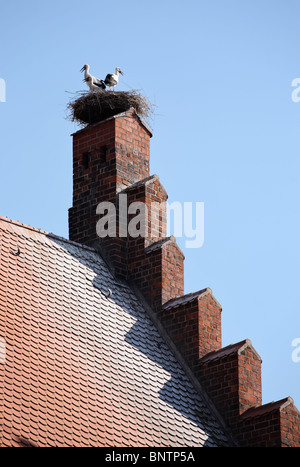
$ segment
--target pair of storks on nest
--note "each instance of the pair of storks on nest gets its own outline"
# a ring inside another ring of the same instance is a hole
[[[118,83],[119,79],[119,74],[124,74],[118,66],[115,70],[115,73],[111,74],[107,74],[106,78],[103,80],[101,80],[93,76],[89,73],[89,68],[90,68],[88,64],[86,64],[82,67],[81,71],[83,72],[84,70],[84,80],[87,84],[91,91],[98,91],[105,90],[107,86],[114,89],[115,91],[115,87]]]

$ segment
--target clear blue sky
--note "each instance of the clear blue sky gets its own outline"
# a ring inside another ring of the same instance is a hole
[[[154,134],[151,144],[151,174],[157,173],[169,194],[169,201],[205,202],[205,240],[202,249],[185,249],[184,239],[177,239],[185,254],[185,275],[186,293],[210,286],[223,308],[223,346],[248,338],[262,358],[263,403],[291,395],[300,409],[300,364],[292,361],[292,341],[300,336],[299,274],[300,270],[300,222],[299,209],[300,175],[299,147],[300,135],[300,104],[292,101],[292,81],[300,76],[299,39],[300,2],[296,0],[171,0],[89,1],[66,0],[49,2],[12,0],[1,4],[1,58],[0,77],[6,81],[6,103],[0,102],[0,171],[1,175],[0,214],[68,238],[67,211],[72,202],[72,142],[70,136],[78,127],[66,119],[66,106],[73,93],[85,88],[79,70],[87,62],[94,74],[103,77],[118,65],[124,72],[118,90],[138,89],[156,105],[152,126]]]

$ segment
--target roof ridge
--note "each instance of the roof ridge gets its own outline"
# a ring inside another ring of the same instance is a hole
[[[11,224],[34,231],[40,233],[45,234],[49,234],[45,230],[34,227],[16,220],[14,220],[10,218],[2,216],[0,216],[0,221],[2,221]]]
[[[17,227],[25,229],[45,236],[49,238],[49,237],[63,242],[72,245],[94,252],[98,252],[96,248],[87,246],[77,242],[67,239],[64,237],[59,236],[55,234],[32,226],[6,217],[0,216],[0,223],[2,222],[6,222],[7,224],[11,224]]]

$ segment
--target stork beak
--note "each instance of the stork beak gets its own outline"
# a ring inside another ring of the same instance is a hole
[[[85,70],[85,66],[83,66],[80,71],[81,72],[83,72]]]
[[[121,75],[125,75],[124,74],[121,70],[119,71]]]

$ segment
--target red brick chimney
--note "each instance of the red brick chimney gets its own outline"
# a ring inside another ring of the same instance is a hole
[[[73,206],[69,212],[69,231],[70,239],[89,245],[99,241],[96,229],[97,220],[96,209],[101,201],[116,203],[117,194],[127,187],[148,177],[149,173],[150,145],[151,132],[133,112],[121,114],[96,124],[88,126],[73,134]]]
[[[137,285],[150,305],[157,311],[166,301],[183,294],[184,257],[173,236],[166,239],[166,201],[168,196],[157,175],[149,176],[150,140],[152,134],[133,109],[84,128],[73,135],[73,205],[69,212],[69,236],[71,240],[91,246],[100,245],[103,254],[110,264],[116,275],[133,282]],[[101,219],[107,220],[105,206],[101,203],[113,203],[116,215],[115,224],[111,222],[114,228],[111,236],[99,237],[99,226],[103,227]],[[140,236],[128,235],[131,226],[135,226],[135,219],[140,226]]]
[[[262,406],[261,375],[261,359],[248,339],[222,349],[221,306],[208,288],[184,296],[184,256],[173,237],[167,237],[166,212],[167,194],[157,175],[150,176],[149,169],[151,132],[134,110],[130,110],[80,130],[73,135],[73,205],[69,212],[69,235],[71,240],[101,249],[102,254],[110,265],[115,275],[135,284],[162,323],[166,332],[227,423],[241,446],[300,446],[299,422],[300,416],[291,398]],[[105,231],[106,225],[111,227]]]

